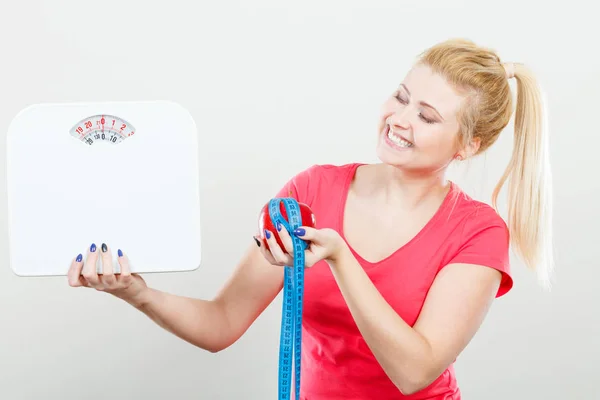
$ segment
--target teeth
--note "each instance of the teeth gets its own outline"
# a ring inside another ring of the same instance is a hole
[[[413,144],[397,136],[390,130],[389,130],[387,134],[387,137],[395,144],[402,147],[411,147],[414,145]]]

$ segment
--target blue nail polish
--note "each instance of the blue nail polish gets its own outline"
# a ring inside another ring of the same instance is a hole
[[[305,235],[305,229],[303,228],[298,228],[294,230],[294,234],[298,236],[302,236]]]
[[[278,220],[277,225],[277,230],[280,231],[281,231],[282,227],[282,225]]]
[[[269,231],[267,230],[265,230],[265,234],[267,239],[270,239],[271,235]]]
[[[96,250],[96,245],[93,243],[90,248],[91,253],[92,252],[95,252]]]
[[[121,249],[118,249],[118,257],[122,257],[123,255],[123,251],[122,253]]]
[[[81,262],[82,260],[82,254],[79,254],[76,259],[77,262]]]

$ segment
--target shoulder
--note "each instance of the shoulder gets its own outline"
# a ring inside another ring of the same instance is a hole
[[[454,208],[451,212],[456,223],[453,239],[454,244],[452,253],[447,265],[459,263],[466,264],[474,264],[498,270],[502,276],[502,281],[497,296],[501,296],[510,290],[513,286],[509,258],[510,236],[508,227],[505,221],[491,205],[474,199],[456,187],[453,192],[454,199],[450,201],[449,208],[454,201]]]
[[[314,164],[295,175],[295,179],[323,179],[327,180],[344,178],[349,176],[359,166],[363,164],[359,163],[348,163],[346,164]]]
[[[507,224],[495,208],[485,202],[475,199],[462,190],[459,186],[454,183],[449,198],[449,207],[451,207],[450,214],[455,213],[455,217],[462,221],[460,225],[462,229],[463,237],[467,236],[471,233],[491,228],[497,228],[503,231],[506,236],[507,242],[509,238],[509,232]]]
[[[317,196],[321,196],[328,191],[335,191],[340,184],[345,182],[351,178],[356,168],[363,164],[357,163],[349,163],[345,164],[314,164],[301,170],[291,177],[279,191],[278,196],[290,196],[311,206]]]
[[[292,179],[298,186],[303,186],[309,191],[314,191],[319,190],[323,187],[332,187],[337,183],[344,182],[352,177],[355,169],[362,164],[356,163],[349,163],[347,164],[338,165],[330,164],[315,164],[297,173]]]

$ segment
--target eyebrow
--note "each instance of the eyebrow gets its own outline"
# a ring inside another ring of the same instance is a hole
[[[436,112],[440,118],[444,121],[444,119],[441,114],[436,108],[429,104],[425,102],[422,101],[418,103],[429,108]],[[400,84],[400,87],[404,88],[404,90],[409,94],[407,95],[411,96],[411,94],[407,87],[403,84]]]

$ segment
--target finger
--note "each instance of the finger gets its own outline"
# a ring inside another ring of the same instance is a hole
[[[277,227],[279,236],[284,246],[285,251],[291,255],[294,253],[293,244],[292,238],[286,228],[280,223],[278,223]]]
[[[318,234],[320,232],[316,229],[311,227],[305,226],[301,226],[293,231],[293,234],[300,238],[307,240],[314,241],[318,241]]]
[[[116,281],[114,274],[112,255],[111,249],[104,243],[102,243],[101,248],[102,273],[101,281],[107,286],[112,286]]]
[[[117,253],[118,257],[117,259],[120,266],[120,275],[117,280],[121,283],[126,286],[130,283],[131,279],[131,272],[128,260],[123,253],[119,248]]]
[[[270,251],[266,248],[265,241],[261,238],[259,238],[255,236],[253,236],[254,239],[257,244],[262,255],[266,258],[268,262],[274,265],[278,265],[279,263],[275,260]]]
[[[98,254],[97,249],[95,244],[92,244],[88,251],[87,257],[82,270],[82,274],[86,281],[89,282],[90,286],[95,288],[99,287],[100,283],[96,269]]]
[[[273,257],[277,263],[283,266],[286,265],[291,265],[291,257],[283,252],[283,251],[277,242],[274,234],[266,229],[265,233],[267,242],[269,246],[269,249]]]
[[[81,253],[77,257],[72,260],[70,267],[67,274],[68,284],[72,287],[76,287],[85,286],[85,279],[81,276],[81,272],[83,267],[83,257]]]

